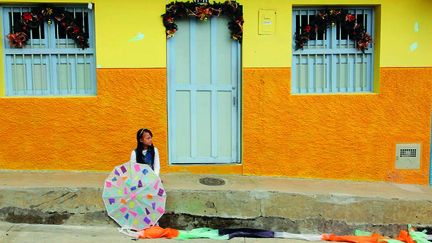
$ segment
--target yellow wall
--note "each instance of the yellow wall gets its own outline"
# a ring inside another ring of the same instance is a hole
[[[381,37],[380,42],[386,44],[381,46],[380,61],[382,67],[419,67],[432,66],[432,17],[429,12],[432,8],[432,1],[423,0],[403,1],[398,1],[396,5],[394,0],[328,0],[324,1],[320,0],[295,0],[291,1],[273,0],[260,1],[244,1],[245,29],[245,39],[243,47],[244,67],[291,67],[292,41],[291,10],[293,6],[323,5],[323,1],[327,5],[362,5],[381,6],[382,10],[382,14],[377,16],[377,23],[381,23]],[[275,9],[277,12],[277,20],[276,30],[274,35],[258,35],[258,24],[257,17],[259,9]],[[410,46],[417,42],[418,48],[411,51]],[[415,24],[418,23],[418,32],[415,32]]]
[[[166,67],[166,46],[164,40],[164,29],[160,15],[164,12],[164,4],[168,1],[151,1],[129,0],[126,5],[123,1],[109,0],[94,0],[95,8],[97,59],[98,66],[102,68],[133,68]],[[325,0],[326,5],[369,5],[382,7],[382,13],[377,22],[382,22],[381,31],[382,31],[381,42],[386,44],[381,46],[380,63],[381,67],[421,67],[432,66],[432,34],[432,17],[429,12],[432,7],[432,1],[424,0],[400,1],[396,4],[391,0]],[[291,1],[277,0],[247,0],[239,2],[244,6],[245,23],[244,28],[243,67],[291,67],[292,39],[291,12],[292,6],[322,5],[324,1],[320,0],[295,0]],[[277,11],[276,24],[276,30],[274,35],[258,35],[258,9],[272,9]],[[88,1],[76,0],[64,1],[44,0],[44,2],[88,3]],[[0,3],[16,3],[24,1],[12,0],[0,0]],[[144,39],[137,41],[129,41],[140,34],[144,35]],[[418,32],[414,31],[417,22]],[[24,2],[41,2],[32,0]]]
[[[161,15],[165,10],[165,1],[131,0],[126,1],[110,0],[102,0],[96,1],[96,31],[97,61],[98,67],[109,68],[166,67],[166,60],[165,29],[162,23],[162,19]],[[142,34],[144,39],[136,41],[132,41],[133,38]]]

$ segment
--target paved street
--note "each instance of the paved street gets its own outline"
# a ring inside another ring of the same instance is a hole
[[[0,222],[0,242],[7,243],[52,243],[56,242],[75,243],[92,243],[96,242],[111,243],[132,242],[132,238],[119,233],[115,227],[105,226],[83,226],[63,225],[13,224],[4,222]],[[263,239],[241,238],[235,238],[228,241],[230,242],[237,243],[278,242],[302,243],[307,241],[280,239]],[[186,242],[181,240],[163,239],[152,240],[146,239],[142,239],[139,241],[152,242]],[[205,242],[228,242],[225,241],[202,239],[191,240],[198,243]]]

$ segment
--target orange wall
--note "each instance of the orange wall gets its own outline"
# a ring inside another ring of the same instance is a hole
[[[0,168],[7,169],[111,170],[113,166],[128,160],[131,151],[135,146],[135,131],[141,127],[150,127],[155,136],[154,141],[161,153],[162,173],[184,171],[203,173],[230,173],[256,175],[281,175],[293,177],[301,177],[388,181],[427,184],[429,175],[429,148],[432,78],[432,68],[381,68],[380,93],[347,95],[290,95],[290,68],[248,68],[243,70],[243,92],[242,118],[243,138],[242,165],[198,166],[167,166],[167,138],[166,69],[97,69],[98,96],[83,98],[0,98],[0,142]],[[421,170],[394,170],[395,143],[422,143]]]
[[[429,154],[432,77],[432,68],[382,68],[380,81],[381,93],[345,95],[290,95],[290,69],[249,69],[243,72],[243,114],[244,174],[287,175],[292,177],[327,178],[362,180],[384,180],[405,183],[427,184],[429,176]],[[395,143],[422,143],[421,170],[395,170]]]
[[[98,91],[97,97],[58,98],[0,98],[0,139],[1,143],[0,154],[0,169],[62,170],[111,170],[114,166],[129,160],[130,152],[136,147],[135,132],[142,127],[149,127],[155,135],[154,142],[159,149],[161,156],[162,172],[185,171],[215,173],[242,173],[242,165],[205,167],[199,166],[173,166],[167,167],[167,138],[166,69],[97,69]]]
[[[98,96],[94,97],[60,98],[0,98],[0,108],[2,129],[0,135],[2,146],[0,156],[0,167],[14,169],[55,169],[78,170],[107,170],[120,162],[127,161],[134,144],[134,131],[143,126],[151,127],[157,135],[157,140],[164,144],[166,140],[165,131],[166,116],[165,101],[165,69],[97,69]],[[151,90],[155,98],[151,100],[145,96],[145,90]]]

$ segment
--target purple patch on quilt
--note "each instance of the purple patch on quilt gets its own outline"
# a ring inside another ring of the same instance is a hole
[[[121,169],[124,174],[127,170],[125,166],[121,166]]]
[[[158,194],[160,196],[162,196],[164,192],[164,190],[163,189],[159,189]]]
[[[145,217],[144,220],[145,223],[150,224],[151,222],[151,220],[147,217]]]

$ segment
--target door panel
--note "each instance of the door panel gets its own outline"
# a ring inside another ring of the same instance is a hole
[[[240,47],[238,43],[230,38],[230,34],[227,26],[228,20],[224,18],[213,18],[208,21],[198,21],[194,19],[178,21],[178,31],[174,37],[168,40],[168,62],[167,67],[168,77],[169,157],[170,163],[232,163],[239,162],[239,115],[238,106],[240,71]]]

